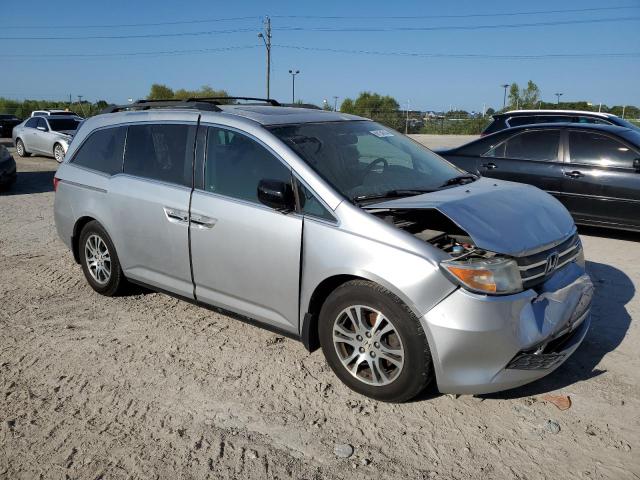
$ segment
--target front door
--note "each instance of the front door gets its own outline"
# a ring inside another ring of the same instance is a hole
[[[260,203],[257,197],[257,189],[260,179],[270,179],[291,182],[291,170],[269,150],[256,140],[233,130],[209,126],[203,157],[203,174],[198,175],[191,206],[191,247],[194,279],[198,301],[226,309],[292,332],[298,333],[298,306],[302,217],[294,213],[281,213]]]
[[[479,164],[481,174],[488,177],[530,184],[556,195],[561,186],[562,178],[562,164],[559,156],[561,131],[557,129],[536,129],[517,133],[491,149],[481,157]]]
[[[612,226],[640,226],[640,174],[634,170],[633,163],[640,155],[634,148],[617,138],[597,131],[571,129],[568,134],[568,153],[564,167],[563,189],[569,209],[576,214],[577,219]]]
[[[127,132],[124,160],[124,173],[111,178],[109,190],[110,202],[118,216],[118,226],[112,234],[125,275],[129,278],[183,296],[193,298],[188,241],[188,216],[191,191],[196,125],[192,124],[153,124],[149,123],[130,125]]]

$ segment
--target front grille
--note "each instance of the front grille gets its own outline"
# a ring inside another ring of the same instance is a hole
[[[578,235],[575,234],[560,244],[554,247],[538,253],[524,257],[516,257],[524,289],[530,288],[542,283],[556,271],[577,258],[581,250],[581,244]],[[558,257],[556,266],[548,272],[547,268],[548,258],[557,252]]]

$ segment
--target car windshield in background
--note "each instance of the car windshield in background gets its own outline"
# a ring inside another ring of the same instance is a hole
[[[451,180],[464,176],[462,172],[432,152],[409,139],[379,124],[368,121],[309,123],[270,127],[271,131],[288,145],[306,162],[347,198],[359,201],[371,198],[408,196],[435,190],[450,184]]]
[[[17,120],[17,117],[13,116],[15,115],[4,114],[0,114],[0,119],[3,120]]]
[[[80,122],[81,121],[77,119],[59,118],[49,118],[48,121],[51,129],[55,131],[72,131],[77,129]]]

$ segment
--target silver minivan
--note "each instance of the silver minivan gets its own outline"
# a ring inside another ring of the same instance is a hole
[[[92,288],[103,295],[117,295],[130,283],[137,283],[300,339],[309,351],[321,347],[330,367],[343,382],[357,392],[386,402],[411,399],[433,380],[441,392],[482,394],[512,388],[536,380],[557,368],[578,348],[589,328],[593,286],[586,272],[582,247],[570,214],[556,199],[532,186],[471,176],[400,133],[366,119],[336,112],[283,107],[274,102],[222,105],[211,99],[176,102],[142,101],[87,119],[78,131],[55,178],[55,221],[59,235],[71,250]]]

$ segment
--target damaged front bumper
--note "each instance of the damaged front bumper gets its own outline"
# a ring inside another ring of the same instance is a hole
[[[543,377],[559,366],[577,349],[587,333],[590,322],[589,314],[594,290],[593,284],[581,264],[573,262],[558,271],[540,286],[514,295],[494,296],[475,294],[462,289],[457,290],[422,317],[421,322],[429,340],[439,391],[446,393],[474,394],[489,393],[517,387]]]

